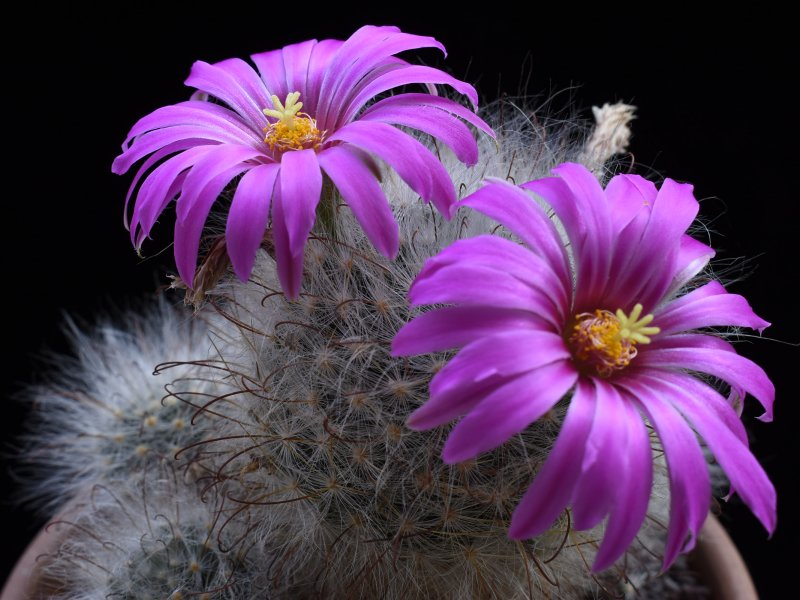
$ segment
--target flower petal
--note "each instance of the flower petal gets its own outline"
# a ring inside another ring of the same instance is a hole
[[[305,112],[310,109],[303,95],[307,88],[307,79],[309,63],[312,52],[317,43],[317,40],[310,40],[290,45],[284,47],[281,52],[283,60],[287,94],[293,92],[298,91],[301,93],[300,100],[303,101]]]
[[[232,202],[226,223],[226,239],[227,251],[236,274],[243,282],[248,279],[252,270],[257,251],[261,244],[267,225],[274,185],[280,169],[280,165],[272,163],[256,167],[247,172],[238,183]]]
[[[561,280],[563,289],[572,289],[567,259],[560,237],[551,220],[537,203],[520,189],[502,180],[491,179],[489,183],[459,202],[459,206],[467,206],[498,222],[516,235],[532,250],[541,256],[551,267]]]
[[[508,534],[510,538],[519,540],[532,538],[547,530],[571,500],[580,475],[587,441],[594,418],[596,403],[595,393],[590,383],[583,379],[579,379],[560,432],[554,446],[545,462],[513,513]]]
[[[748,439],[746,431],[739,416],[729,402],[718,392],[704,382],[689,374],[654,369],[643,371],[642,375],[669,383],[680,388],[702,400],[708,410],[713,411],[718,422],[725,425],[743,445],[748,445]]]
[[[357,122],[350,123],[332,135],[328,141],[341,141],[351,143],[358,147],[375,154],[389,164],[411,188],[427,201],[431,201],[442,214],[448,219],[452,216],[456,199],[455,189],[447,171],[435,156],[419,142],[407,134],[387,124],[375,122]]]
[[[594,528],[614,506],[618,493],[623,485],[625,456],[628,443],[624,424],[627,413],[619,392],[610,384],[595,378],[594,382],[597,404],[591,432],[588,436],[581,476],[577,483],[572,501],[572,523],[577,530],[584,530]]]
[[[386,91],[402,86],[412,84],[446,84],[459,93],[467,96],[474,107],[477,106],[477,94],[474,87],[449,75],[438,69],[417,65],[409,65],[389,70],[373,79],[352,97],[346,105],[342,105],[336,125],[339,126],[351,120],[364,105],[372,98]]]
[[[509,333],[500,333],[474,341],[466,346],[435,375],[430,384],[430,399],[409,417],[408,425],[415,429],[428,429],[447,422],[467,412],[471,407],[473,396],[464,392],[481,386],[485,382],[491,383],[494,388],[501,382],[553,362],[565,360],[569,355],[561,338],[551,333],[538,331],[522,331]]]
[[[494,131],[473,111],[448,98],[424,93],[413,93],[409,92],[385,98],[373,104],[362,113],[361,120],[374,112],[388,108],[409,108],[423,106],[437,108],[457,116],[494,138],[496,137]]]
[[[668,298],[672,296],[701,271],[715,255],[715,251],[710,247],[694,239],[685,234],[681,239],[675,265],[675,272],[670,286],[663,296]]]
[[[652,453],[649,437],[641,417],[631,401],[623,401],[625,413],[621,415],[620,428],[624,429],[628,443],[625,450],[619,450],[625,462],[619,474],[619,493],[609,516],[604,535],[591,570],[596,573],[610,567],[625,551],[630,545],[638,532],[646,516],[652,487]]]
[[[203,144],[203,142],[198,140],[184,140],[174,143],[162,148],[151,155],[139,168],[130,185],[126,196],[124,208],[124,224],[127,230],[131,230],[131,225],[128,219],[128,212],[129,203],[135,192],[142,177],[148,174],[151,168],[165,158],[172,154],[178,153]],[[135,231],[131,231],[132,239]],[[137,197],[142,196],[139,193]]]
[[[458,304],[466,306],[485,306],[489,309],[496,307],[514,309],[527,310],[551,323],[554,330],[558,330],[563,324],[553,304],[545,294],[510,274],[483,265],[460,262],[437,269],[432,276],[417,277],[409,290],[408,296],[412,306],[424,304]],[[474,285],[478,281],[482,285]]]
[[[671,405],[669,398],[663,398],[661,393],[637,378],[628,377],[617,381],[617,385],[626,388],[641,407],[654,427],[662,443],[669,473],[670,489],[670,519],[663,562],[664,571],[673,563],[679,552],[688,551],[693,547],[700,529],[708,513],[710,502],[710,486],[707,466],[699,445],[693,433],[683,418]]]
[[[254,165],[244,165],[245,162],[260,155],[260,151],[246,146],[239,146],[228,144],[221,144],[207,151],[193,166],[187,176],[183,186],[181,195],[177,203],[176,210],[178,221],[183,221],[191,210],[199,195],[217,175],[241,164],[240,173]]]
[[[637,175],[618,175],[611,178],[605,189],[605,193],[608,200],[613,233],[617,235],[628,227],[632,221],[642,214],[642,208],[653,204],[658,194],[656,186],[651,182]],[[629,237],[631,238],[640,239],[638,235]]]
[[[438,308],[439,309],[419,315],[400,329],[392,341],[392,356],[407,356],[440,351],[463,346],[473,341],[492,334],[507,331],[542,330],[542,322],[529,312],[511,309],[493,308],[488,311],[485,307],[459,306]]]
[[[710,282],[672,302],[657,314],[656,321],[661,330],[659,335],[662,336],[676,332],[712,326],[738,326],[756,329],[760,333],[770,324],[757,316],[744,298],[740,295],[730,294],[717,282]]]
[[[436,276],[437,272],[443,268],[467,263],[471,266],[490,268],[511,276],[539,291],[549,298],[561,321],[567,318],[566,309],[570,301],[568,294],[549,264],[540,257],[519,244],[506,239],[491,235],[481,235],[476,237],[454,242],[434,257],[427,259],[422,269],[418,275],[418,279]]]
[[[219,146],[198,146],[187,150],[167,160],[156,168],[144,181],[139,191],[131,220],[131,238],[136,239],[138,227],[144,236],[148,235],[154,223],[166,206],[173,198],[177,190],[174,189],[173,184],[180,174],[191,167],[209,152]]]
[[[583,166],[573,163],[566,163],[552,170],[560,177],[539,179],[520,186],[541,196],[553,209],[562,222],[571,243],[576,264],[577,278],[575,306],[580,310],[602,298],[609,276],[613,248],[609,204],[603,190],[595,176]]]
[[[201,61],[196,61],[193,66],[185,84],[207,93],[224,102],[234,110],[245,118],[252,127],[258,129],[268,123],[262,111],[264,107],[271,105],[267,91],[259,77],[247,63],[238,59],[231,59],[214,65]]]
[[[718,417],[704,402],[691,393],[679,386],[664,382],[661,378],[649,378],[648,383],[653,389],[660,390],[691,423],[707,444],[730,480],[732,486],[765,527],[770,534],[774,531],[776,523],[776,492],[768,477],[748,448]],[[728,407],[727,420],[735,419],[736,415],[732,408]]]
[[[617,283],[616,290],[626,290],[630,306],[619,306],[627,311],[637,302],[641,303],[647,312],[651,312],[671,287],[677,268],[676,262],[682,239],[698,212],[699,205],[693,194],[693,186],[686,184],[680,184],[670,179],[666,179],[660,189],[638,246],[631,250],[632,259]]]
[[[562,360],[543,366],[518,377],[490,393],[466,415],[450,434],[443,450],[443,459],[448,465],[473,458],[502,444],[548,412],[575,384],[578,374],[570,363]]]
[[[366,78],[368,82],[373,69],[395,54],[406,50],[429,47],[435,47],[445,53],[444,47],[433,38],[403,33],[398,28],[389,26],[364,26],[351,35],[342,45],[332,59],[321,86],[318,117],[325,126],[334,123],[333,114],[342,115],[344,106],[349,103],[351,90]]]
[[[360,121],[365,122],[377,121],[393,125],[405,126],[416,129],[444,142],[454,153],[460,161],[470,166],[475,164],[478,159],[478,149],[477,144],[470,130],[456,117],[438,108],[420,105],[412,107],[403,107],[385,106],[381,108],[372,110],[367,114],[361,116]]]
[[[759,419],[763,421],[771,421],[775,390],[774,386],[761,367],[748,359],[733,352],[724,352],[717,349],[676,347],[649,349],[637,358],[637,367],[651,366],[669,368],[685,369],[707,373],[725,381],[738,390],[743,390],[753,395],[764,406],[765,412]]]
[[[256,66],[260,77],[264,84],[268,100],[266,105],[261,107],[262,112],[264,108],[273,106],[271,99],[271,95],[276,95],[283,102],[286,96],[290,93],[296,91],[300,91],[302,96],[303,90],[289,90],[286,81],[287,81],[284,63],[283,53],[283,49],[280,49],[251,55],[251,59]],[[303,100],[305,108],[306,99]]]
[[[304,246],[315,221],[316,213],[316,208],[319,202],[322,188],[322,175],[315,150],[286,151],[281,160],[280,183],[289,246],[292,256],[298,256],[302,259]]]
[[[396,256],[399,249],[399,228],[381,186],[376,179],[375,175],[361,159],[348,150],[347,145],[330,147],[324,150],[318,156],[320,165],[332,181],[350,208],[372,244],[386,257],[392,259]]]
[[[312,115],[318,115],[318,108],[320,100],[320,92],[323,80],[330,66],[331,61],[343,44],[345,42],[338,40],[326,39],[319,42],[314,46],[309,60],[305,93],[303,101],[305,112]]]
[[[248,167],[240,164],[225,171],[216,174],[196,196],[183,219],[178,219],[175,226],[174,249],[176,264],[180,277],[191,290],[193,286],[201,234],[210,209],[228,183]]]
[[[278,276],[284,295],[291,301],[298,297],[302,282],[303,272],[303,262],[304,254],[293,255],[286,223],[287,219],[280,184],[276,184],[273,191],[272,206],[272,231],[275,248],[275,258]]]

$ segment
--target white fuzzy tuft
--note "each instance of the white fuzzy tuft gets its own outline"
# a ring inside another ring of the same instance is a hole
[[[264,597],[254,593],[249,573],[258,571],[258,567],[247,563],[246,553],[226,550],[231,539],[217,535],[216,528],[223,511],[224,494],[212,491],[199,497],[195,488],[182,483],[173,466],[164,461],[147,467],[144,479],[134,482],[117,481],[114,485],[96,485],[71,506],[67,517],[51,524],[51,535],[60,537],[62,542],[56,551],[39,559],[45,566],[43,570],[45,582],[57,590],[46,596],[67,600],[105,600],[109,598],[123,598],[133,600],[177,600],[200,599],[241,600]]]
[[[595,120],[595,126],[582,154],[582,160],[594,173],[601,173],[605,164],[615,156],[627,152],[632,134],[630,123],[635,117],[636,107],[620,102],[613,104],[606,103],[601,107],[593,106],[592,109]]]
[[[43,505],[50,512],[95,485],[140,477],[150,462],[173,458],[177,451],[190,445],[202,435],[203,421],[192,427],[196,409],[180,396],[182,390],[191,390],[190,398],[214,398],[221,394],[221,383],[214,381],[213,370],[190,365],[196,355],[208,356],[210,344],[205,323],[184,311],[170,307],[163,300],[142,316],[131,312],[123,316],[124,329],[109,322],[101,323],[88,333],[82,333],[73,322],[68,329],[75,353],[74,357],[55,357],[48,382],[29,389],[28,393],[34,412],[27,440],[28,446],[19,463],[29,482],[26,499]],[[180,369],[167,376],[154,374],[154,366],[167,360],[181,361]]]

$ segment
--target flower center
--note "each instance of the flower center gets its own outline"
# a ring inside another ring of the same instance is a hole
[[[661,332],[659,327],[648,326],[653,320],[653,315],[649,314],[640,318],[643,307],[638,302],[628,316],[619,308],[614,315],[611,311],[597,309],[594,313],[582,313],[575,316],[576,321],[568,341],[574,357],[585,365],[594,368],[601,377],[607,377],[629,365],[631,361],[637,354],[636,344],[647,344],[651,341],[649,336]]]
[[[267,116],[276,118],[278,121],[271,123],[263,129],[266,134],[265,141],[269,146],[271,150],[277,149],[282,152],[288,150],[317,149],[321,143],[325,132],[320,132],[316,125],[316,120],[305,113],[299,112],[304,103],[298,101],[301,92],[288,93],[284,105],[276,95],[271,96],[273,108],[264,108],[263,113]]]

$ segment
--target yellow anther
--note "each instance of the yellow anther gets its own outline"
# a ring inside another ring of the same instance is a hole
[[[636,304],[629,316],[620,309],[616,311],[616,315],[607,310],[596,309],[594,313],[583,313],[576,315],[576,320],[568,339],[568,343],[576,359],[585,366],[592,367],[601,377],[607,377],[628,366],[637,353],[636,344],[647,344],[651,341],[648,336],[661,332],[659,327],[648,327],[654,317],[650,314],[640,318],[643,308],[641,304]]]

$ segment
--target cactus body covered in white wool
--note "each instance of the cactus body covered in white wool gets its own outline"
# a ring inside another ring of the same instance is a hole
[[[393,262],[376,252],[346,205],[330,190],[306,249],[302,291],[296,302],[283,297],[267,239],[247,283],[228,276],[206,295],[207,305],[192,317],[161,305],[126,333],[113,329],[80,339],[80,359],[61,380],[34,391],[47,404],[34,457],[44,474],[36,493],[55,499],[74,498],[79,507],[47,569],[66,581],[61,598],[580,598],[631,591],[626,575],[656,572],[659,559],[638,548],[600,579],[589,572],[601,530],[573,531],[566,512],[546,535],[522,543],[506,537],[512,511],[553,445],[565,409],[561,404],[508,443],[469,462],[448,466],[439,458],[449,427],[414,433],[404,426],[407,416],[426,401],[429,382],[449,354],[401,358],[390,356],[391,337],[411,318],[406,292],[425,261],[455,240],[488,233],[506,235],[498,225],[482,215],[462,209],[449,222],[432,210],[392,172],[381,183],[400,227],[400,252]],[[486,176],[521,182],[544,176],[561,161],[581,159],[595,170],[607,157],[593,157],[584,146],[586,128],[571,120],[547,124],[508,103],[489,116],[497,122],[498,141],[480,137],[481,160],[467,169],[444,148],[435,148],[462,196],[476,190]],[[665,485],[656,485],[642,546],[661,534],[667,508]]]

